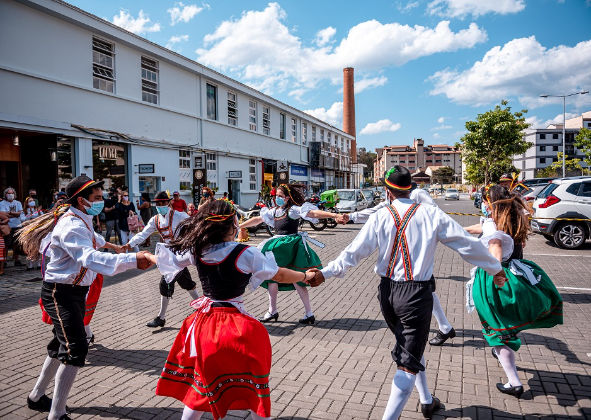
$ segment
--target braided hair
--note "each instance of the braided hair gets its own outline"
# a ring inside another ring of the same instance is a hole
[[[508,234],[517,243],[524,243],[528,238],[528,236],[531,232],[531,227],[528,218],[529,212],[520,198],[500,185],[496,185],[489,188],[487,198],[491,204],[492,208],[492,217],[498,229]]]
[[[223,200],[216,200],[205,204],[195,215],[182,221],[176,229],[174,237],[170,242],[168,246],[173,253],[182,254],[188,251],[198,258],[202,257],[204,249],[212,245],[222,243],[235,226],[236,212],[234,206],[229,201]]]

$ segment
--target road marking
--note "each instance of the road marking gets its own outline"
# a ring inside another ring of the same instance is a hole
[[[528,256],[544,256],[563,257],[584,257],[591,258],[591,255],[571,254],[537,254],[533,253],[531,254],[527,253]]]
[[[585,288],[567,287],[557,287],[557,289],[574,290],[587,291],[591,291],[591,288]]]

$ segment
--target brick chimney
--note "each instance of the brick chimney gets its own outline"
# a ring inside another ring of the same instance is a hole
[[[344,79],[343,94],[344,92],[343,103],[343,131],[356,138],[355,115],[354,79],[354,69],[350,67],[343,69]],[[357,157],[356,140],[352,140],[350,150],[352,162],[357,164]]]

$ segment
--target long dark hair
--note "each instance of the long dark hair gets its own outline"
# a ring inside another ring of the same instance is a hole
[[[174,253],[181,254],[188,251],[197,257],[202,257],[203,250],[209,246],[221,243],[234,226],[236,215],[235,209],[230,202],[223,200],[216,200],[205,204],[195,215],[182,221],[177,228],[175,232],[175,236],[170,242],[168,246]]]
[[[277,188],[283,192],[285,196],[290,198],[287,204],[286,209],[294,205],[301,206],[305,201],[305,197],[301,189],[301,187],[295,184],[282,184]]]
[[[528,238],[528,236],[531,232],[531,227],[528,218],[529,212],[520,197],[508,191],[506,188],[499,185],[495,185],[489,189],[487,197],[491,204],[492,208],[492,217],[495,222],[498,229],[503,231],[513,238],[516,243],[524,243]]]

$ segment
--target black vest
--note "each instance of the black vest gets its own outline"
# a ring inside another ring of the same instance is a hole
[[[277,235],[287,235],[296,234],[298,231],[299,223],[299,219],[293,219],[289,217],[289,207],[285,211],[284,215],[280,217],[276,217],[276,213],[277,209],[275,209],[273,213],[275,226],[275,231]]]
[[[205,263],[201,258],[197,259],[196,264],[197,269],[203,290],[203,294],[213,300],[228,300],[243,295],[252,275],[251,273],[243,273],[237,267],[237,261],[240,256],[249,246],[242,244],[238,244],[223,261],[215,263]]]
[[[513,252],[508,261],[512,260],[513,259],[523,259],[523,247],[521,243],[518,243],[514,242],[514,248]]]

